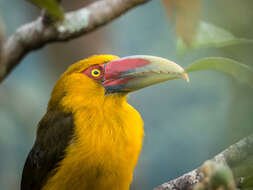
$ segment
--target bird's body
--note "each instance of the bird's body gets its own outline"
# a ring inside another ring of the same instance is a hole
[[[80,109],[76,110],[74,114],[75,129],[74,140],[68,148],[67,147],[65,158],[61,161],[59,169],[56,173],[46,184],[42,190],[67,190],[71,189],[74,190],[85,189],[109,190],[113,189],[118,190],[128,190],[131,182],[134,168],[137,162],[138,156],[141,149],[143,132],[141,118],[136,110],[126,103],[126,97],[119,96],[113,98],[108,96],[104,101],[103,99],[99,100],[96,96],[88,97],[89,101],[80,99]],[[92,102],[97,104],[89,104]],[[72,104],[71,99],[69,104]]]
[[[122,75],[122,69],[126,69],[126,65],[124,62],[115,64],[114,60],[119,60],[116,56],[105,55],[101,56],[94,56],[88,59],[83,60],[71,66],[61,77],[56,84],[52,93],[48,106],[47,112],[40,122],[38,127],[36,141],[27,159],[24,169],[22,179],[21,190],[112,190],[128,190],[132,180],[133,174],[141,149],[144,132],[142,119],[138,112],[131,106],[127,102],[127,93],[123,92],[126,88],[121,85],[124,83],[129,83],[129,79],[118,80],[116,76],[120,72]],[[139,66],[145,63],[137,60]],[[132,84],[127,89],[133,88]]]

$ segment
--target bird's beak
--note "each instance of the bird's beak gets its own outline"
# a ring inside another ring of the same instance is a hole
[[[154,84],[169,80],[175,79],[182,78],[189,82],[189,79],[187,74],[182,67],[173,62],[163,58],[153,56],[141,55],[132,56],[126,57],[109,62],[104,64],[105,70],[104,80],[103,84],[106,90],[106,93],[118,93],[131,92]]]

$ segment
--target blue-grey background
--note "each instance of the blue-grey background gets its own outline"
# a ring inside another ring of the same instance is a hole
[[[27,155],[34,141],[37,124],[45,112],[52,87],[59,76],[70,64],[93,54],[113,54],[121,56],[140,54],[146,54],[164,57],[174,61],[185,67],[195,60],[207,56],[223,56],[233,58],[245,64],[251,64],[253,45],[244,45],[219,49],[203,49],[190,52],[182,57],[177,57],[176,46],[176,38],[175,29],[169,22],[161,2],[154,0],[146,4],[132,10],[113,22],[87,35],[69,42],[51,44],[25,57],[22,62],[0,86],[0,190],[14,190],[19,189],[23,165]],[[152,188],[197,167],[210,158],[252,131],[252,90],[247,86],[239,83],[230,77],[220,73],[205,71],[190,74],[190,83],[180,80],[170,81],[143,89],[130,95],[129,102],[142,114],[145,124],[145,130],[146,134],[143,148],[135,174],[132,189],[144,190]],[[215,0],[211,1],[203,0],[203,20],[213,23],[230,31],[238,37],[253,38],[252,15],[253,2],[249,0],[240,1],[232,0]],[[5,23],[6,35],[10,35],[21,25],[35,19],[39,14],[38,9],[26,1],[12,0],[0,0],[0,15]],[[84,5],[84,1],[74,0],[76,1],[64,1],[65,10],[73,10]]]

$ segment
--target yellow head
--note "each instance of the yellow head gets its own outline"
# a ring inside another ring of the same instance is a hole
[[[53,90],[50,102],[49,103],[49,109],[52,107],[62,106],[68,107],[67,105],[71,102],[74,104],[82,104],[90,99],[94,100],[93,105],[97,103],[101,104],[108,95],[119,95],[124,96],[128,93],[151,85],[157,83],[177,78],[183,78],[188,79],[188,76],[180,66],[168,60],[158,57],[141,55],[125,57],[120,59],[119,57],[111,55],[96,55],[80,61],[70,66],[57,82]]]

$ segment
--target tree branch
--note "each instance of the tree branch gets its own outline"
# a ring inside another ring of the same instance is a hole
[[[53,25],[48,25],[44,23],[42,17],[40,17],[36,20],[28,24],[21,26],[3,45],[2,51],[3,59],[0,60],[0,82],[2,82],[8,75],[19,63],[23,57],[31,51],[35,50],[49,43],[59,41],[64,41],[69,40],[75,38],[92,31],[97,28],[108,23],[136,6],[140,5],[149,1],[150,0],[99,0],[84,8],[65,14],[65,18],[64,22]]]
[[[253,166],[252,168],[253,160],[253,135],[245,138],[241,140],[235,144],[231,146],[213,158],[212,161],[226,165],[232,170],[234,176],[236,181],[239,188],[244,188],[248,186],[250,182],[252,186],[253,174]],[[203,179],[203,175],[201,174],[201,170],[202,169],[198,168],[182,176],[170,181],[163,184],[153,189],[154,190],[192,190],[195,184],[197,184]]]

